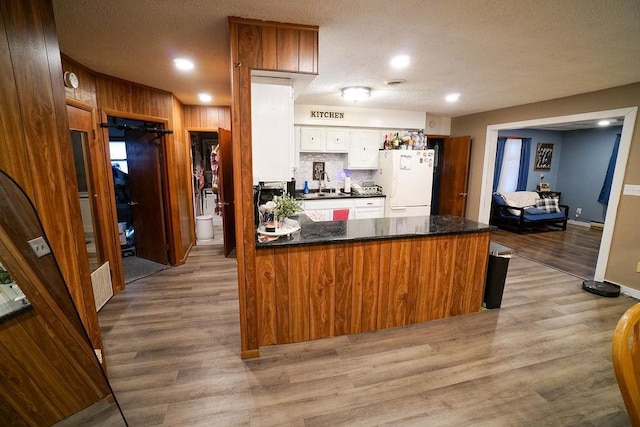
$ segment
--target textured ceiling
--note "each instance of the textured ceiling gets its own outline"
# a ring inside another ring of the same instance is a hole
[[[371,99],[357,104],[362,107],[415,110],[451,117],[604,89],[640,81],[640,0],[348,0],[53,0],[54,10],[61,51],[95,71],[172,92],[185,104],[200,104],[196,97],[197,92],[208,92],[214,95],[213,105],[230,105],[228,16],[315,25],[320,27],[319,75],[296,98],[297,103],[327,105],[348,105],[339,95],[340,88],[350,85],[363,85],[372,87]],[[174,71],[172,61],[175,56],[190,57],[196,61],[196,69],[187,75]],[[392,56],[402,53],[412,55],[411,67],[395,72],[388,64]],[[456,104],[445,103],[444,95],[458,91],[463,95]],[[385,85],[386,80],[404,78],[407,83],[393,87]]]

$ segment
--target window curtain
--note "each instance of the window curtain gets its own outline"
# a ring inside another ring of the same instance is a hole
[[[504,153],[498,183],[497,191],[501,193],[516,191],[518,183],[521,156],[522,142],[521,138],[508,138],[505,144]]]
[[[598,202],[607,205],[609,200],[610,195],[613,176],[615,168],[621,135],[622,134],[617,134],[608,166],[604,181],[600,194],[598,198]]]
[[[517,185],[516,186],[516,191],[525,191],[526,189],[529,171],[529,165],[531,154],[531,138],[522,138],[520,156]]]
[[[494,173],[493,184],[493,192],[495,193],[497,190],[503,161],[505,146],[507,138],[503,137],[499,137],[498,139],[496,157]]]

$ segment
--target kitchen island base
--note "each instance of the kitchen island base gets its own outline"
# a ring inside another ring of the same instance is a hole
[[[268,248],[263,247],[256,251],[256,267],[258,338],[260,346],[290,343],[396,327],[480,311],[482,302],[488,257],[490,233],[487,229],[479,232],[381,240],[371,240],[315,245],[297,245]]]

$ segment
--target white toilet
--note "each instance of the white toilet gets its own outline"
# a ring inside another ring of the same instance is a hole
[[[202,242],[210,241],[214,238],[214,234],[213,219],[212,215],[204,215],[200,216],[196,216],[196,237],[197,241]]]

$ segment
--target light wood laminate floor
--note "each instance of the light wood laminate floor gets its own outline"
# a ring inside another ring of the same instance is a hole
[[[241,361],[235,259],[223,259],[221,246],[195,246],[186,264],[134,282],[109,302],[99,315],[112,387],[131,426],[218,426],[235,425],[268,426],[411,425],[422,426],[511,425],[580,425],[623,426],[629,423],[611,364],[611,339],[616,323],[625,310],[638,301],[628,297],[604,298],[581,291],[581,279],[517,256],[511,259],[502,308],[400,328],[302,343],[262,348],[261,358]]]
[[[602,229],[579,226],[568,223],[567,230],[559,230],[540,232],[525,232],[520,234],[500,229],[492,232],[491,240],[513,249],[515,253],[522,257],[550,266],[584,279],[593,280],[602,236]]]

